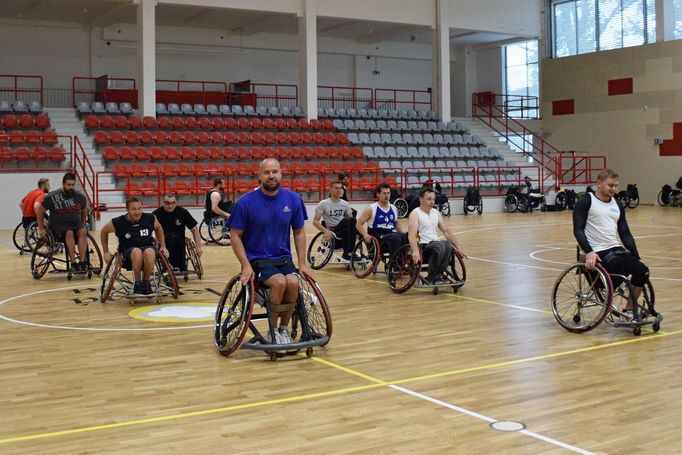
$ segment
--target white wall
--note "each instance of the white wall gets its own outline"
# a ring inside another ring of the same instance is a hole
[[[60,187],[64,172],[56,173],[7,173],[1,174],[2,178],[3,190],[0,194],[0,209],[5,215],[0,218],[0,229],[13,229],[21,220],[21,212],[19,208],[19,202],[27,192],[37,187],[37,181],[41,178],[49,178],[52,190]]]

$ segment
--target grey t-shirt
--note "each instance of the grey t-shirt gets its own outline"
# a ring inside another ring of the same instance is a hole
[[[58,189],[47,194],[41,205],[50,212],[50,218],[49,223],[53,228],[62,229],[74,229],[79,228],[83,225],[81,217],[81,210],[86,209],[87,203],[85,196],[81,193],[77,191],[69,194],[62,191],[62,189]]]
[[[352,210],[348,202],[340,199],[338,203],[334,203],[330,198],[321,201],[315,209],[316,212],[321,214],[325,225],[329,228],[336,226],[346,216],[352,216]]]

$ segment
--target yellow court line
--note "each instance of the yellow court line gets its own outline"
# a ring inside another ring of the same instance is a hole
[[[271,400],[230,406],[150,418],[66,430],[0,439],[0,444],[33,440],[116,428],[146,424],[185,418],[260,407],[338,395],[374,389],[381,387],[462,374],[475,371],[489,370],[506,366],[534,361],[560,357],[580,353],[632,343],[658,339],[663,337],[682,334],[682,329],[673,332],[659,333],[654,336],[629,339],[611,343],[521,359],[431,374],[402,379],[394,381],[383,381],[323,359],[312,358],[320,363],[363,378],[373,382],[373,384],[346,388]]]
[[[494,305],[534,312],[551,315],[552,311],[540,310],[527,307],[488,300],[458,294],[444,293],[438,293],[441,295],[453,298],[465,299]],[[349,276],[341,273],[332,272],[321,270],[317,270],[316,273],[322,273],[335,276],[336,277],[350,279],[358,279],[353,276]],[[385,282],[364,279],[363,281],[375,284],[386,285]],[[415,290],[425,292],[430,292],[430,289],[426,289],[414,288]]]
[[[215,408],[204,410],[143,419],[134,420],[65,430],[52,432],[29,435],[0,439],[0,444],[33,440],[102,430],[132,426],[166,421],[206,415],[239,410],[249,409],[266,406],[331,396],[362,391],[374,388],[383,387],[385,383],[376,383],[367,385],[352,387],[296,396],[282,398],[265,401]]]

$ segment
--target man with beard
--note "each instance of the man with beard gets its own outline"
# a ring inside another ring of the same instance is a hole
[[[35,205],[39,237],[44,237],[46,233],[45,212],[50,211],[49,228],[57,241],[64,242],[71,267],[71,272],[84,272],[87,268],[87,264],[82,261],[77,263],[75,246],[77,242],[80,259],[86,258],[87,246],[87,232],[84,226],[87,218],[87,201],[85,195],[75,190],[76,178],[73,173],[68,172],[63,176],[61,188],[47,194],[41,204]]]
[[[168,256],[163,229],[153,214],[143,213],[141,200],[134,195],[126,200],[126,214],[113,219],[104,226],[101,231],[101,243],[105,262],[109,262],[112,256],[109,251],[108,240],[109,234],[115,233],[119,241],[118,251],[122,253],[124,268],[132,268],[134,277],[133,294],[148,295],[152,293],[150,277],[154,269],[156,258],[152,233],[155,233],[161,254]]]
[[[204,219],[207,224],[212,218],[218,216],[227,219],[231,216],[228,212],[229,207],[227,202],[223,200],[224,186],[224,180],[218,177],[213,179],[213,188],[206,193]]]
[[[22,214],[22,224],[25,229],[33,222],[37,220],[36,209],[36,205],[41,205],[46,195],[50,190],[49,178],[40,178],[38,181],[38,186],[27,193],[21,200],[19,204]]]
[[[153,214],[161,225],[163,230],[167,248],[169,252],[169,261],[172,267],[182,272],[187,272],[187,265],[185,255],[185,229],[189,229],[193,236],[196,247],[196,252],[199,257],[202,255],[201,238],[197,226],[197,222],[192,216],[188,210],[183,207],[177,205],[177,197],[173,194],[167,194],[164,198],[163,206],[156,209]]]
[[[443,217],[439,211],[434,208],[436,197],[435,190],[429,186],[424,186],[419,192],[420,205],[410,215],[408,221],[408,236],[412,257],[415,262],[419,261],[420,257],[419,245],[423,249],[424,261],[428,261],[428,273],[424,281],[428,284],[438,284],[442,282],[447,283],[448,281],[445,275],[454,246],[459,252],[463,254],[457,243],[454,235],[445,223]],[[437,229],[444,233],[445,239],[439,239]]]
[[[304,212],[300,198],[296,193],[280,187],[281,171],[279,162],[271,157],[260,162],[259,173],[260,187],[245,194],[238,200],[228,221],[232,235],[232,248],[242,267],[241,282],[245,284],[252,278],[269,288],[270,318],[270,325],[273,330],[271,343],[286,344],[293,342],[288,327],[298,296],[299,290],[297,272],[292,260],[290,244],[290,229],[293,229],[294,242],[298,258],[298,273],[305,276],[311,274],[305,262],[305,251]]]
[[[370,205],[363,210],[357,220],[356,227],[357,232],[361,235],[366,243],[369,244],[372,236],[376,237],[380,242],[380,249],[382,254],[391,254],[408,242],[406,233],[401,232],[397,223],[398,217],[396,207],[390,203],[391,191],[390,185],[386,183],[380,183],[376,188],[374,194],[378,201]]]

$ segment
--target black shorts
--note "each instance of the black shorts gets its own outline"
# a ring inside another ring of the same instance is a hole
[[[250,263],[254,271],[254,275],[257,282],[264,282],[272,276],[279,273],[286,275],[298,273],[294,265],[291,258],[281,258],[279,259],[257,259],[250,261]]]
[[[21,222],[24,229],[28,228],[28,226],[32,223],[37,221],[37,218],[35,217],[22,217],[22,221]]]
[[[610,248],[612,249],[597,252],[601,260],[602,266],[611,274],[616,274],[626,276],[631,276],[630,280],[632,285],[638,287],[642,287],[649,279],[649,268],[639,260],[631,253],[623,247]],[[620,280],[614,279],[614,286],[618,286]]]

